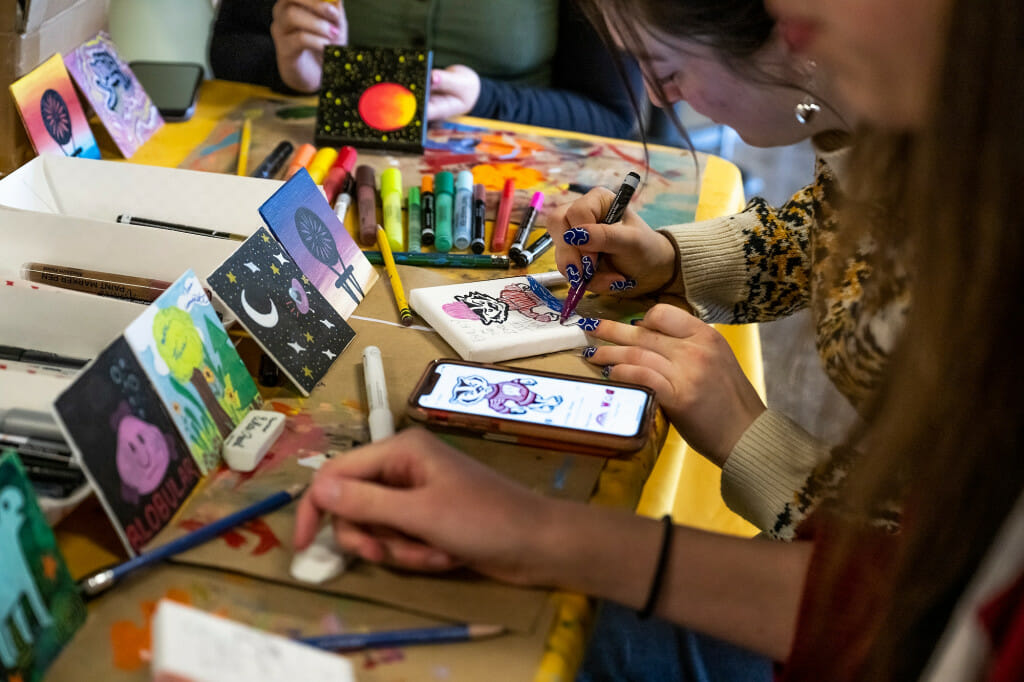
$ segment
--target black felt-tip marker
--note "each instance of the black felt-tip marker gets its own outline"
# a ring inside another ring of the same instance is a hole
[[[271,178],[275,177],[294,150],[293,144],[286,140],[280,142],[267,156],[252,173],[250,177],[267,178]]]
[[[511,257],[514,263],[519,267],[526,267],[531,264],[551,247],[553,243],[551,236],[546,232],[533,242],[523,250],[517,252]]]
[[[435,200],[433,191],[434,187],[434,175],[423,175],[421,182],[420,204],[421,210],[421,243],[424,247],[433,245],[435,236]]]
[[[538,191],[534,193],[529,206],[520,220],[514,239],[509,248],[509,256],[516,262],[516,254],[522,252],[525,247],[526,242],[544,202],[544,194]]]
[[[483,184],[478,183],[474,185],[473,192],[471,236],[471,242],[470,247],[473,253],[481,254],[485,249],[486,192]]]

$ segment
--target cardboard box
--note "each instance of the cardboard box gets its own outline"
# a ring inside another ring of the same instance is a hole
[[[0,0],[0,83],[5,91],[0,97],[0,175],[11,172],[35,154],[26,134],[13,100],[7,88],[13,82],[33,69],[55,53],[67,53],[106,27],[109,0]]]
[[[0,328],[0,344],[51,352],[70,357],[93,358],[145,310],[141,304],[50,287],[32,288],[20,281],[22,264],[36,262],[174,281],[189,267],[202,277],[211,272],[241,244],[236,241],[117,223],[119,212],[250,235],[262,224],[257,208],[279,188],[282,182],[122,163],[46,155],[37,157],[0,180]],[[56,396],[72,382],[71,376],[44,372],[29,373],[0,369],[0,410],[16,407],[48,412]],[[51,524],[57,521],[89,493],[87,486],[63,500],[44,499],[40,501]]]
[[[241,242],[115,222],[120,212],[249,235],[263,225],[257,208],[283,184],[277,181],[122,163],[46,155],[37,157],[0,180],[0,311],[0,343],[91,359],[144,310],[140,304],[50,287],[33,291],[20,282],[22,264],[36,262],[171,281],[190,268],[203,278],[221,264]],[[33,408],[53,398],[62,381],[41,381],[40,392],[33,391]],[[11,398],[24,390],[5,390],[0,380],[0,394]],[[11,407],[0,397],[0,407]]]

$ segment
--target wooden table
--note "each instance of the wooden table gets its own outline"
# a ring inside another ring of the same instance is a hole
[[[148,613],[156,599],[168,596],[279,632],[378,629],[439,623],[439,619],[345,597],[324,594],[208,568],[168,565],[136,577],[91,605],[89,622],[51,670],[48,680],[85,679],[84,669],[109,680],[147,679],[144,655]],[[406,187],[419,182],[417,172],[470,167],[488,186],[492,206],[504,177],[516,177],[522,206],[536,188],[545,192],[550,206],[574,200],[577,194],[568,190],[567,183],[615,185],[626,169],[643,167],[643,151],[637,143],[474,119],[460,119],[457,124],[431,132],[432,148],[422,158],[360,153],[360,161],[381,169],[397,163],[406,171]],[[358,679],[541,680],[571,679],[583,650],[589,603],[579,596],[555,594],[548,601],[536,625],[490,641],[352,654]],[[389,372],[390,400],[397,415],[427,359],[454,354],[436,334],[418,331],[415,338],[400,332],[389,287],[378,283],[350,321],[358,337],[308,401],[282,389],[263,389],[274,408],[305,417],[310,429],[320,429],[328,447],[340,449],[365,437],[358,347],[372,343],[383,349],[386,368],[403,361],[409,371]],[[751,529],[726,511],[718,495],[718,470],[694,455],[661,418],[649,446],[629,457],[605,462],[583,457],[577,469],[594,469],[598,483],[591,502],[629,507],[652,516],[673,511],[678,521],[729,532],[749,533]],[[314,100],[279,102],[265,89],[211,80],[204,84],[195,116],[188,124],[168,124],[130,160],[137,163],[228,171],[237,155],[236,137],[243,115],[254,119],[251,168],[284,136],[299,144],[313,131],[308,120],[278,117],[274,112],[312,106]],[[702,156],[698,202],[696,176],[685,150],[651,147],[648,168],[648,195],[640,194],[634,204],[649,222],[657,225],[673,214],[676,222],[733,212],[742,205],[742,186],[737,168],[719,158]],[[97,504],[87,503],[57,528],[61,544],[76,578],[121,557],[122,551]],[[722,328],[756,385],[760,386],[760,353],[754,326]],[[518,274],[479,270],[446,271],[400,268],[407,289],[437,283]],[[621,318],[642,313],[651,301],[624,302],[589,296],[580,307],[583,314]],[[594,367],[568,352],[515,361],[515,365],[593,375]],[[551,251],[530,269],[540,271],[554,268]],[[464,438],[455,442],[472,454],[481,442]],[[508,446],[486,456],[522,456],[522,452]],[[519,471],[527,480],[545,470],[540,466]],[[690,197],[670,190],[677,186],[690,186]],[[104,147],[105,157],[115,157],[109,144]],[[356,229],[350,212],[349,230]]]

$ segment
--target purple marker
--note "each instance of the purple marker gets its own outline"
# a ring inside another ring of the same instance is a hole
[[[509,248],[509,256],[516,260],[519,253],[520,255],[525,247],[526,241],[534,225],[536,218],[544,203],[544,195],[538,191],[533,196],[529,205],[521,219],[513,241]]]

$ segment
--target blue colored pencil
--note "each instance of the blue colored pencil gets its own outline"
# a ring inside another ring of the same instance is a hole
[[[334,651],[381,647],[387,647],[467,641],[499,635],[505,631],[504,627],[498,625],[461,624],[411,629],[364,633],[348,633],[300,638],[296,641],[321,649]]]
[[[295,485],[287,490],[276,493],[250,506],[208,524],[193,532],[111,568],[101,570],[86,577],[79,581],[78,586],[83,595],[91,597],[106,591],[126,575],[138,569],[196,547],[254,518],[260,517],[286,505],[301,495],[305,489],[306,485]]]

